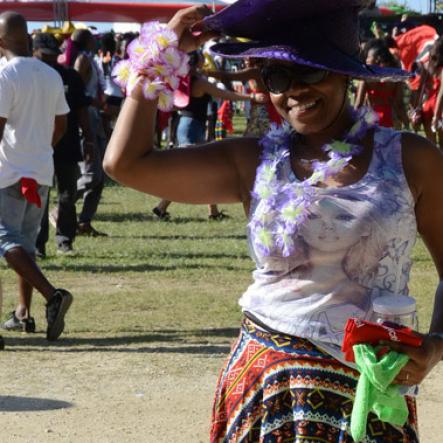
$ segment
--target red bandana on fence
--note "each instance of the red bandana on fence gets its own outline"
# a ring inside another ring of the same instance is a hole
[[[21,186],[21,192],[24,197],[29,203],[34,204],[39,208],[41,208],[41,199],[38,193],[38,184],[35,179],[29,178],[21,178],[20,182]]]

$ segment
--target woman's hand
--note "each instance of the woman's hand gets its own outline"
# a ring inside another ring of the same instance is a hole
[[[219,34],[213,32],[204,30],[202,22],[204,17],[212,14],[212,11],[204,5],[190,7],[185,9],[179,10],[169,22],[168,27],[175,32],[179,39],[179,48],[185,52],[191,52],[198,49],[207,41],[217,36]]]
[[[441,362],[443,355],[443,339],[438,337],[428,335],[424,337],[422,345],[419,347],[413,347],[394,342],[384,342],[383,344],[387,346],[394,351],[408,355],[410,359],[406,365],[401,370],[393,382],[398,384],[410,386],[420,384],[437,363]]]

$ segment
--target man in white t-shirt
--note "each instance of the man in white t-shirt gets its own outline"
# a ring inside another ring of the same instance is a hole
[[[64,330],[64,317],[72,301],[72,296],[68,291],[55,288],[45,277],[35,262],[35,242],[53,175],[53,146],[62,136],[66,127],[66,115],[69,111],[61,78],[57,72],[42,62],[31,57],[26,20],[19,14],[9,11],[0,15],[0,52],[8,60],[0,72],[0,253],[18,276],[19,302],[16,309],[2,326],[6,329],[18,329],[28,332],[35,332],[35,323],[30,315],[31,300],[34,287],[46,298],[47,340],[56,340]]]

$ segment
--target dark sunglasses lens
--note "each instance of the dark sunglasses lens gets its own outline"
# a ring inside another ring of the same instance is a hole
[[[268,90],[273,93],[276,94],[282,93],[290,89],[291,84],[292,80],[292,76],[290,72],[286,69],[277,67],[266,69],[263,72],[263,79]]]
[[[288,68],[279,66],[274,66],[263,69],[262,76],[268,90],[273,93],[278,94],[282,93],[290,89],[292,82],[296,82],[311,85],[319,83],[325,79],[327,75],[327,71],[313,68],[306,68],[301,70]]]
[[[324,80],[328,72],[320,69],[310,69],[300,74],[299,77],[301,83],[310,84],[308,85],[319,83]]]

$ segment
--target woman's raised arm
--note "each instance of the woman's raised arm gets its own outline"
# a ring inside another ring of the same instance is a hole
[[[172,201],[194,203],[217,203],[246,201],[249,197],[249,191],[252,186],[259,155],[259,147],[256,139],[236,139],[211,144],[207,146],[165,151],[154,151],[153,146],[157,100],[146,100],[138,86],[125,101],[119,116],[105,155],[104,168],[109,175],[126,186]],[[178,35],[180,48],[187,52],[194,50],[214,35],[202,33],[196,36],[192,33],[193,26],[198,24],[207,12],[205,7],[198,6],[185,9],[178,12],[168,25]]]

